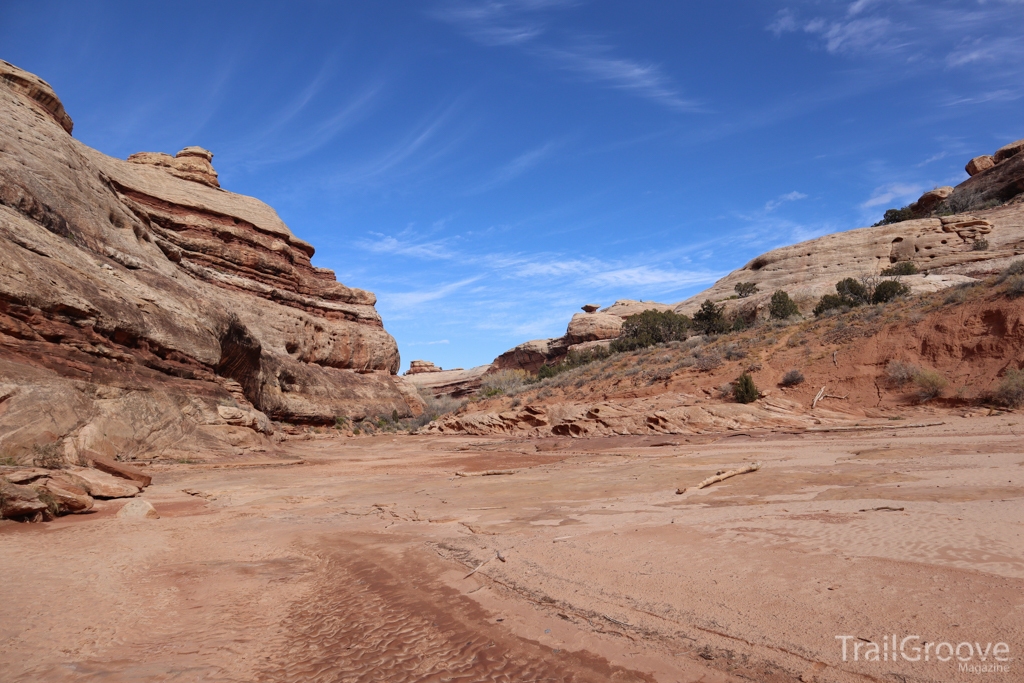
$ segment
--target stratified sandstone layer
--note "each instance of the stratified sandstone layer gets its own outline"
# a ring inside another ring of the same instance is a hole
[[[70,137],[71,122],[53,91],[42,80],[4,62],[0,64],[0,306],[0,450],[4,456],[26,463],[40,447],[54,444],[71,461],[90,451],[109,456],[206,451],[231,454],[241,448],[270,448],[273,421],[332,423],[336,416],[410,415],[421,408],[414,390],[393,376],[400,365],[396,342],[383,328],[372,293],[339,284],[331,271],[311,265],[312,246],[294,236],[272,208],[255,199],[221,190],[207,150],[188,147],[176,156],[145,154],[126,162],[103,155]]]

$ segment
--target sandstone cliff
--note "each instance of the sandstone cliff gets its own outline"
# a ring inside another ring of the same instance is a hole
[[[176,155],[144,153],[119,161],[86,146],[71,137],[72,124],[55,93],[43,80],[0,61],[0,302],[0,456],[26,463],[40,447],[56,444],[69,461],[89,451],[112,456],[155,455],[202,450],[220,454],[271,447],[272,422],[329,423],[339,416],[411,415],[422,409],[414,389],[397,376],[399,357],[395,340],[384,330],[372,293],[341,285],[330,271],[312,266],[313,246],[295,237],[272,208],[258,200],[221,190],[210,152],[193,146]]]

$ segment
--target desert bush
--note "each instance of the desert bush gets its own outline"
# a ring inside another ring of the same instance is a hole
[[[1001,272],[998,278],[998,282],[1001,283],[1014,276],[1020,275],[1024,274],[1024,260],[1013,261],[1006,269]]]
[[[784,290],[778,290],[772,295],[769,307],[769,313],[771,318],[784,320],[799,313],[797,305]]]
[[[874,288],[871,298],[872,303],[877,304],[890,302],[898,297],[909,295],[911,290],[909,286],[897,280],[893,279],[880,281]]]
[[[672,341],[681,341],[686,339],[692,324],[689,317],[669,311],[648,310],[626,318],[621,329],[620,336],[612,342],[611,349],[617,352],[630,351]]]
[[[746,352],[735,344],[728,344],[725,348],[724,353],[726,360],[736,360],[745,358],[748,354]]]
[[[350,422],[349,417],[341,415],[343,416],[336,416],[335,419],[335,425],[334,425],[336,429],[346,429]]]
[[[519,369],[505,369],[492,374],[487,375],[482,379],[480,392],[483,396],[488,397],[505,394],[510,395],[523,386],[529,377],[526,371]]]
[[[693,328],[701,334],[705,335],[718,334],[722,334],[728,331],[729,324],[724,315],[724,305],[717,305],[709,299],[703,302],[698,312],[694,314],[692,321]]]
[[[903,261],[886,268],[881,271],[881,276],[895,276],[912,275],[916,274],[920,271],[912,261]]]
[[[892,224],[912,219],[912,212],[909,205],[898,209],[890,209],[886,210],[881,220],[873,225],[873,227]]]
[[[1011,367],[1007,372],[994,395],[994,398],[997,402],[1010,408],[1018,408],[1024,405],[1024,370],[1012,369]]]
[[[558,363],[542,365],[535,378],[526,380],[527,383],[534,382],[554,377],[563,373],[609,357],[613,352],[606,347],[595,347],[590,349],[579,351],[570,351],[564,359]]]
[[[889,384],[896,386],[903,386],[912,380],[918,371],[916,366],[897,360],[890,360],[885,367],[885,377]]]
[[[735,284],[734,289],[738,298],[745,298],[754,294],[759,291],[757,285],[751,282],[744,282]]]
[[[740,375],[733,388],[733,394],[735,399],[740,403],[746,404],[755,401],[759,398],[760,394],[750,374],[745,372]]]
[[[979,238],[974,241],[972,245],[972,251],[985,251],[989,249],[989,242],[983,238]]]
[[[974,286],[973,283],[963,283],[950,288],[944,299],[944,304],[956,304],[965,302],[968,297],[969,290]]]
[[[780,383],[784,386],[795,386],[804,382],[805,380],[804,376],[800,370],[793,369],[785,373]]]
[[[451,396],[444,396],[436,397],[428,392],[421,392],[420,396],[425,405],[423,414],[411,420],[409,425],[410,429],[421,427],[445,415],[456,412],[469,402],[465,399],[458,399]]]
[[[870,300],[870,293],[866,285],[862,282],[854,278],[846,278],[836,283],[835,288],[839,296],[850,302],[852,307],[866,303]]]
[[[721,366],[723,361],[720,355],[714,351],[710,353],[704,354],[696,358],[694,365],[699,371],[706,372],[713,370]]]
[[[1024,296],[1024,276],[1013,276],[1008,281],[1008,285],[1006,289],[1006,294],[1012,298],[1016,298]]]
[[[913,380],[918,389],[917,395],[920,402],[925,402],[939,396],[943,390],[947,385],[947,380],[937,372],[933,370],[922,369],[914,373]]]

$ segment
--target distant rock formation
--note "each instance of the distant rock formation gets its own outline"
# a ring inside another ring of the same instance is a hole
[[[512,348],[499,356],[492,363],[493,370],[518,369],[535,372],[545,364],[559,361],[571,351],[581,351],[600,346],[608,346],[612,340],[618,337],[624,320],[631,315],[651,309],[662,311],[672,309],[671,305],[650,301],[618,300],[612,306],[599,310],[597,306],[589,304],[582,307],[585,312],[574,314],[563,337],[529,341]]]
[[[43,447],[73,462],[87,452],[124,459],[196,452],[215,455],[272,447],[273,421],[325,424],[336,418],[418,414],[422,407],[415,389],[396,376],[400,361],[396,342],[384,329],[372,293],[340,284],[331,271],[311,265],[313,246],[294,236],[272,208],[255,199],[221,190],[208,151],[190,146],[174,156],[152,153],[133,155],[130,162],[111,158],[71,138],[71,121],[53,90],[42,80],[5,62],[0,63],[0,328],[0,455],[27,465]]]
[[[405,374],[408,375],[412,375],[424,373],[430,373],[441,372],[442,368],[437,367],[433,362],[422,360],[413,360]]]
[[[449,370],[443,370],[439,369],[414,373],[410,370],[403,379],[419,391],[436,397],[443,396],[452,396],[457,398],[475,393],[481,386],[484,375],[492,369],[492,365],[483,365],[466,370],[461,368]]]

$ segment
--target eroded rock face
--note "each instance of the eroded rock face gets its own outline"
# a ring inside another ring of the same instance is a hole
[[[372,293],[341,285],[331,271],[312,266],[313,246],[294,236],[272,208],[255,199],[219,190],[209,151],[188,147],[177,155],[144,155],[129,162],[109,157],[74,140],[61,103],[42,80],[5,63],[0,66],[0,264],[0,452],[28,463],[37,444],[54,442],[70,463],[88,449],[106,457],[205,451],[213,455],[271,447],[272,420],[329,423],[337,416],[410,415],[413,411],[392,376],[399,368],[398,346],[383,327]]]
[[[142,164],[147,164],[163,168],[176,177],[204,184],[216,188],[220,187],[218,176],[212,165],[212,153],[200,147],[191,146],[183,149],[173,157],[168,154],[162,153],[142,152],[133,154],[128,157],[127,162]]]

